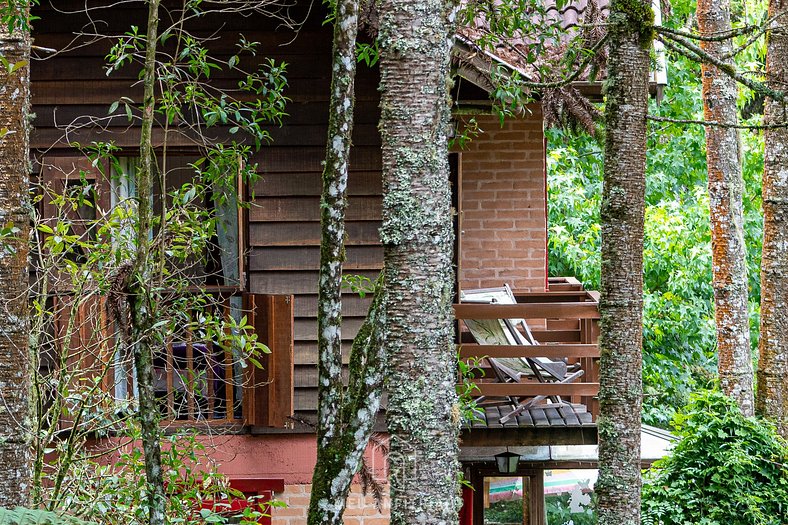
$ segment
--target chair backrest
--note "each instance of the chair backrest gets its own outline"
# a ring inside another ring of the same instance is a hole
[[[534,337],[525,319],[510,318],[510,319],[476,320],[465,320],[466,325],[479,344],[540,345]],[[514,294],[507,283],[500,287],[466,290],[461,291],[461,302],[492,304],[517,304]],[[567,375],[567,364],[563,361],[558,361],[545,357],[534,357],[536,358],[498,359],[498,364],[514,368],[519,368],[514,361],[526,364],[535,371],[538,367],[554,379],[559,381]]]

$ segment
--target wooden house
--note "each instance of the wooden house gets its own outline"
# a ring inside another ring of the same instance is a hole
[[[195,31],[210,35],[216,52],[227,56],[233,52],[221,43],[242,33],[247,40],[260,42],[259,54],[287,62],[288,104],[283,125],[269,128],[272,141],[255,156],[261,178],[254,188],[244,188],[251,205],[238,219],[236,258],[232,263],[238,281],[229,287],[254,307],[257,333],[272,349],[253,385],[240,391],[228,389],[222,396],[226,407],[243,403],[243,409],[201,412],[192,405],[176,415],[204,433],[203,439],[214,444],[216,459],[229,477],[250,492],[272,494],[289,505],[273,512],[272,523],[292,525],[304,524],[316,447],[313,426],[317,397],[316,296],[319,255],[319,198],[327,121],[330,74],[331,29],[320,6],[293,1],[287,14],[300,22],[297,30],[282,28],[280,20],[257,17],[226,16],[193,22]],[[544,523],[544,469],[594,466],[593,459],[569,453],[553,454],[553,446],[594,445],[597,383],[597,296],[572,279],[547,276],[547,251],[545,138],[540,103],[530,104],[522,117],[506,119],[502,125],[489,111],[489,98],[479,75],[490,62],[465,39],[457,39],[457,81],[454,94],[463,112],[459,124],[473,111],[483,133],[451,156],[454,199],[458,218],[456,263],[460,290],[511,285],[520,304],[503,311],[492,305],[457,305],[457,319],[514,317],[527,319],[541,348],[522,346],[477,349],[472,343],[462,345],[462,356],[565,358],[585,370],[581,379],[570,384],[480,381],[481,395],[529,398],[538,395],[563,396],[568,402],[561,407],[535,406],[503,425],[499,408],[488,408],[480,420],[464,426],[461,457],[466,478],[481,490],[497,475],[493,456],[509,447],[524,456],[515,475],[527,480],[528,524]],[[71,143],[112,140],[131,165],[138,149],[139,130],[122,116],[107,118],[108,107],[122,97],[139,104],[142,93],[137,69],[123,68],[108,77],[103,67],[111,42],[93,37],[98,33],[122,35],[133,25],[145,27],[145,6],[135,2],[108,2],[44,1],[34,11],[35,58],[31,65],[34,118],[31,146],[36,174],[43,184],[65,184],[64,176],[80,167],[90,173],[90,165]],[[375,278],[382,266],[382,249],[378,237],[381,214],[381,159],[378,120],[378,69],[361,64],[356,84],[356,117],[350,168],[346,272]],[[354,487],[344,521],[352,525],[387,524],[387,509],[377,510],[371,498]],[[350,341],[364,317],[370,299],[347,293],[343,300],[344,336]],[[462,523],[483,524],[487,490],[467,491]],[[186,164],[194,146],[185,139],[168,143],[177,164]],[[369,454],[379,476],[385,477],[385,460],[373,451]],[[584,11],[585,1],[559,14],[570,18]],[[173,399],[172,358],[163,369]],[[211,80],[220,88],[235,79],[218,75]],[[40,211],[47,213],[46,198]]]

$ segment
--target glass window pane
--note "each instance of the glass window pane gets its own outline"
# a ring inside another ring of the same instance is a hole
[[[595,508],[596,500],[593,489],[598,476],[598,471],[594,469],[574,469],[556,470],[544,470],[544,481],[545,503],[547,518],[547,525],[596,525],[596,513]]]
[[[524,525],[524,505],[523,498],[524,494],[522,477],[485,477],[484,482],[484,525],[515,525]]]

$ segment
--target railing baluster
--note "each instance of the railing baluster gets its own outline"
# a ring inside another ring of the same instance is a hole
[[[187,382],[185,386],[185,394],[187,397],[188,414],[187,419],[192,420],[196,419],[195,404],[195,395],[194,390],[196,385],[194,367],[194,363],[193,334],[190,328],[187,332],[186,343],[187,378]]]
[[[211,340],[205,342],[206,352],[206,357],[205,355],[206,365],[207,391],[207,403],[208,409],[207,419],[211,420],[215,418],[215,391],[214,384],[215,378],[214,367],[216,363],[215,356],[215,349]]]
[[[234,408],[234,387],[235,385],[233,367],[233,357],[231,348],[224,349],[225,359],[225,364],[224,368],[225,374],[226,420],[233,420],[235,411]],[[225,321],[229,320],[231,316],[230,299],[227,297],[222,300],[222,314]],[[225,330],[229,331],[229,328],[225,327]]]
[[[170,419],[176,419],[175,407],[174,376],[175,371],[173,353],[173,344],[171,339],[168,339],[166,346],[166,364],[165,368],[166,380],[166,395],[167,417]]]

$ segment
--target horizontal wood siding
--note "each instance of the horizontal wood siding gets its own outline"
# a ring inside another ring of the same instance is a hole
[[[323,10],[314,8],[295,40],[293,31],[277,28],[278,22],[258,17],[225,17],[220,25],[214,20],[197,20],[192,33],[213,36],[209,46],[220,59],[234,55],[239,34],[243,34],[247,40],[260,42],[256,57],[242,56],[241,66],[249,68],[269,58],[286,62],[289,86],[284,93],[290,98],[282,124],[267,126],[272,142],[254,156],[261,179],[249,190],[247,284],[252,293],[295,294],[293,309],[295,317],[294,374],[288,386],[295,386],[295,410],[314,410],[316,390],[316,288],[320,246],[319,203],[322,164],[327,129],[330,70],[331,27],[323,24]],[[122,104],[113,116],[108,114],[109,106],[123,96],[139,104],[142,94],[138,64],[127,65],[107,77],[104,57],[118,38],[97,41],[74,33],[101,33],[121,36],[133,25],[145,28],[146,9],[143,3],[118,4],[112,9],[101,9],[92,13],[93,22],[83,13],[84,1],[62,0],[55,3],[44,2],[36,10],[35,45],[59,51],[55,54],[39,51],[31,66],[32,94],[36,121],[31,143],[37,167],[42,158],[81,156],[70,144],[112,140],[123,149],[122,155],[136,156],[139,145],[138,109],[131,110],[135,118],[130,124]],[[361,65],[358,70],[356,120],[349,187],[347,271],[375,278],[382,265],[382,251],[378,239],[381,212],[380,141],[377,129],[378,116],[377,71]],[[370,302],[349,292],[342,309],[346,319],[344,335],[348,342],[356,333]],[[180,156],[196,152],[195,135],[171,133],[166,136],[169,151]],[[212,85],[229,91],[238,87],[234,72],[218,71],[212,74]],[[219,140],[240,139],[225,129],[208,129],[208,135]],[[161,129],[154,129],[154,143],[162,146],[165,137]],[[304,20],[305,13],[295,13],[295,19]]]

